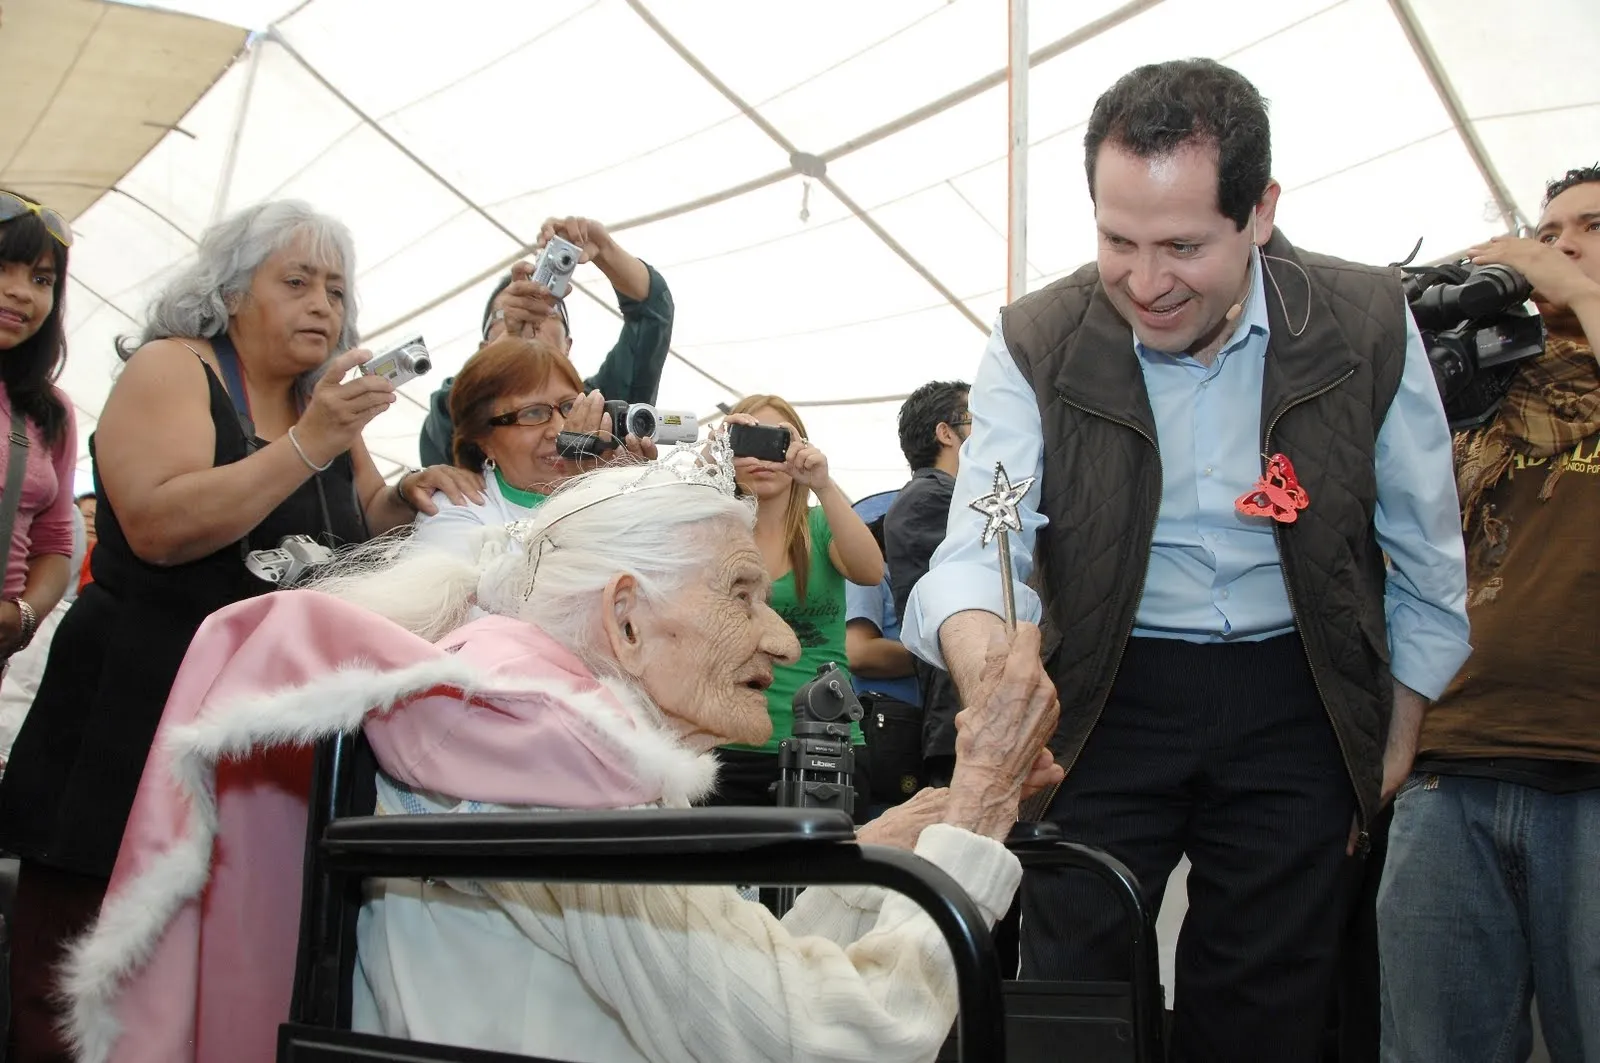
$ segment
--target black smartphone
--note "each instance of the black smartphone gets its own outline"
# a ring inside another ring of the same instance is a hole
[[[777,463],[785,462],[792,436],[787,428],[759,424],[753,425],[734,423],[729,426],[729,441],[734,457],[749,457]]]

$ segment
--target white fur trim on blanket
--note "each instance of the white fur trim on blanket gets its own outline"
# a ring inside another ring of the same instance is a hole
[[[120,985],[147,961],[171,921],[184,904],[200,895],[207,883],[217,825],[214,766],[225,757],[276,745],[309,745],[339,732],[355,732],[370,713],[386,713],[399,701],[443,686],[461,689],[466,697],[486,689],[498,694],[541,693],[576,707],[610,743],[635,757],[635,769],[643,782],[659,784],[665,805],[685,806],[712,791],[718,769],[713,755],[690,751],[665,726],[659,711],[621,683],[602,681],[623,708],[623,716],[601,695],[551,683],[491,674],[451,657],[384,672],[358,666],[342,669],[323,679],[232,704],[211,707],[192,723],[164,731],[159,741],[172,757],[175,783],[191,801],[185,837],[150,863],[144,873],[107,898],[92,929],[72,945],[62,969],[62,993],[70,1008],[66,1031],[81,1063],[106,1063],[121,1031],[113,1008]]]

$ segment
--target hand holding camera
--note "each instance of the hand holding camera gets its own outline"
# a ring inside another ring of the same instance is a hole
[[[556,307],[559,298],[545,286],[532,280],[537,267],[534,263],[518,262],[512,266],[513,281],[494,298],[492,317],[485,335],[485,341],[491,341],[503,334],[524,338],[532,338],[546,319],[559,316]]]
[[[825,488],[830,480],[828,461],[824,453],[786,422],[776,426],[762,424],[749,414],[732,413],[725,417],[730,444],[737,468],[743,463],[785,474],[802,486],[814,491]]]
[[[546,219],[541,227],[536,246],[542,250],[554,240],[559,239],[576,247],[579,252],[578,263],[594,262],[615,246],[611,237],[601,222],[581,217],[552,218]]]
[[[325,464],[350,448],[369,422],[396,402],[395,384],[383,375],[362,374],[345,383],[344,377],[352,370],[372,359],[371,351],[357,348],[344,353],[331,362],[312,390],[309,403],[294,427],[296,439],[307,460],[320,466]]]
[[[1523,275],[1534,288],[1533,300],[1542,310],[1567,311],[1587,300],[1600,302],[1600,285],[1583,272],[1572,259],[1554,247],[1529,238],[1496,236],[1487,243],[1470,249],[1467,255],[1476,266],[1497,264],[1511,267]]]

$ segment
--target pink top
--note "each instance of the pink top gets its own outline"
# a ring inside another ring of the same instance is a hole
[[[30,558],[52,554],[70,557],[73,551],[73,526],[70,512],[74,502],[74,473],[77,451],[76,425],[72,403],[58,388],[56,394],[66,406],[67,420],[61,440],[55,448],[47,448],[40,430],[31,419],[24,418],[27,434],[32,442],[6,564],[3,594],[4,599],[18,598],[24,590]],[[8,392],[0,383],[0,485],[4,482],[10,460],[9,428],[12,411]]]

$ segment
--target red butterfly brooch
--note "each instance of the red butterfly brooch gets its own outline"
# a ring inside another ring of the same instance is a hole
[[[1235,504],[1237,511],[1246,516],[1269,517],[1281,523],[1294,523],[1297,519],[1298,511],[1308,507],[1309,499],[1305,490],[1298,482],[1291,462],[1283,453],[1277,453],[1269,458],[1266,470],[1249,491],[1237,499]]]

